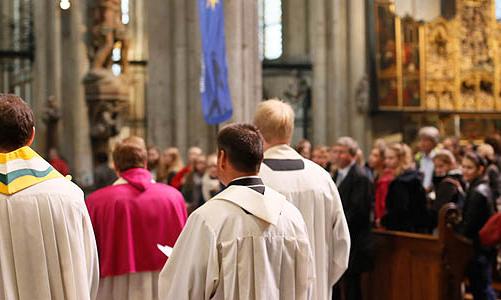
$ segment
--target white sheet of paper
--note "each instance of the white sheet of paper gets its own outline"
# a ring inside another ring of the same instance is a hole
[[[164,245],[157,244],[158,249],[165,255],[168,257],[172,254],[173,248],[168,246],[162,246]]]

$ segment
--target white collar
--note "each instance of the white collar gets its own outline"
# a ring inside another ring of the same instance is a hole
[[[235,181],[246,178],[261,178],[257,175],[252,175],[254,176],[242,176],[231,180],[230,183],[234,181]]]
[[[342,174],[344,176],[348,173],[351,168],[356,162],[354,161],[352,161],[349,165],[344,168],[338,170],[338,173]]]
[[[264,158],[267,159],[303,159],[303,157],[296,151],[293,148],[286,144],[280,144],[282,145],[278,145],[271,147],[264,152]]]
[[[113,185],[117,185],[128,184],[128,183],[123,177],[119,177],[116,181],[111,184]],[[151,183],[155,183],[157,182],[153,179],[151,179]]]
[[[277,192],[268,187],[266,187],[264,195],[261,194],[245,186],[231,185],[210,200],[224,200],[233,203],[255,216],[271,224],[276,225],[283,208],[285,201],[285,197]]]

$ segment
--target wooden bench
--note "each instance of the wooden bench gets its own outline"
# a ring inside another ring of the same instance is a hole
[[[457,223],[459,215],[458,211],[453,204],[448,204],[441,209],[439,216],[438,236],[374,229],[375,255],[375,262],[373,270],[364,277],[364,299],[383,300],[446,300],[463,299],[461,284],[464,278],[465,267],[472,255],[473,251],[471,241],[453,232],[453,225]]]

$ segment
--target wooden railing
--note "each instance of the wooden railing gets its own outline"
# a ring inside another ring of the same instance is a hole
[[[461,283],[464,277],[464,270],[473,252],[471,241],[455,233],[452,226],[457,223],[459,214],[454,204],[448,204],[441,209],[439,216],[438,236],[374,229],[375,255],[375,262],[373,270],[366,276],[364,298],[374,300],[448,300],[463,299],[461,288]]]

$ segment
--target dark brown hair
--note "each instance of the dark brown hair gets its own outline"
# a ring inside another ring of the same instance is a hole
[[[499,134],[495,133],[485,138],[484,142],[492,146],[494,150],[497,155],[501,154],[501,137]]]
[[[256,126],[250,124],[236,123],[224,127],[219,133],[217,138],[218,148],[219,151],[224,151],[227,156],[229,161],[237,171],[244,172],[258,172],[263,158],[263,144],[261,135]]]
[[[0,94],[0,148],[6,151],[13,151],[26,145],[31,137],[34,125],[34,119],[33,112],[29,106],[18,96],[11,94]]]
[[[467,153],[466,153],[464,157],[464,159],[467,159],[474,163],[478,170],[479,167],[483,167],[485,171],[485,167],[487,167],[487,161],[481,156],[478,153],[471,151]]]
[[[146,168],[147,152],[143,138],[132,136],[127,138],[120,142],[116,145],[112,155],[115,167],[117,171],[122,172],[132,168]]]

